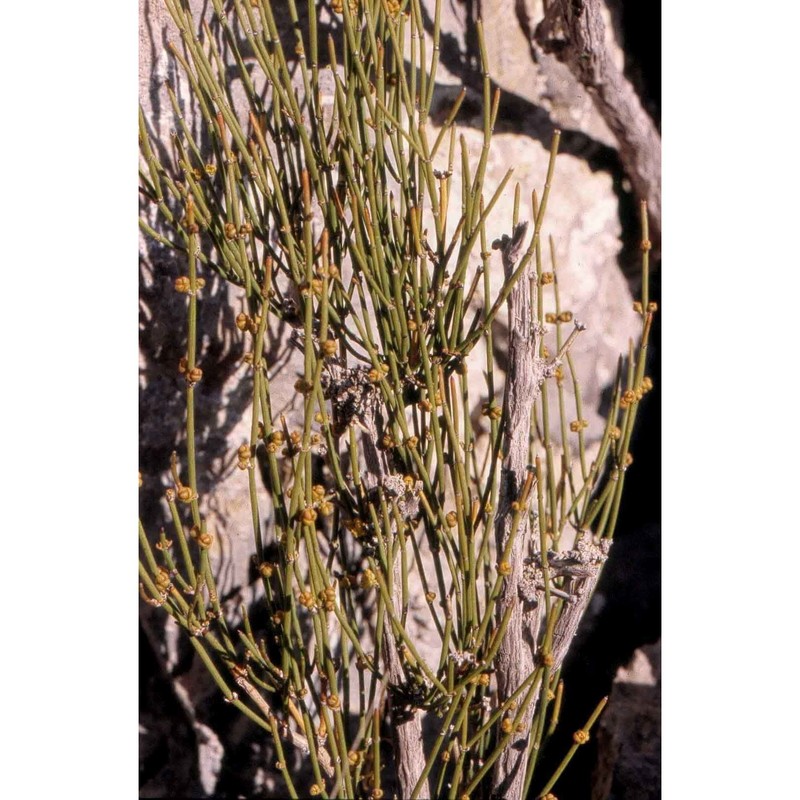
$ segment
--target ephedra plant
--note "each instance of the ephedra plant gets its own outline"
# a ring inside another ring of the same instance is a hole
[[[223,695],[271,741],[280,796],[440,798],[547,796],[603,708],[587,709],[586,723],[555,774],[539,774],[536,757],[558,723],[564,658],[611,546],[638,403],[650,384],[643,371],[653,308],[648,304],[646,214],[642,211],[644,271],[640,344],[621,359],[605,427],[590,455],[570,346],[583,327],[559,308],[557,266],[544,252],[542,233],[560,137],[555,131],[543,189],[532,194],[533,219],[520,221],[520,186],[503,236],[491,242],[486,225],[501,194],[514,190],[508,173],[491,194],[483,186],[500,95],[492,92],[480,25],[484,147],[473,162],[455,124],[463,91],[438,129],[428,123],[439,50],[439,3],[426,37],[419,0],[332,0],[332,34],[320,36],[319,4],[309,1],[302,23],[294,0],[286,3],[294,24],[292,50],[280,38],[271,0],[213,0],[214,19],[199,24],[183,0],[165,0],[182,40],[170,48],[191,89],[202,135],[194,136],[170,87],[178,127],[167,149],[156,146],[143,112],[140,117],[142,229],[180,255],[186,269],[173,288],[186,296],[188,347],[178,366],[186,385],[185,458],[173,458],[167,495],[172,533],[152,539],[140,524],[142,595],[180,625]],[[214,273],[239,288],[247,308],[235,321],[246,343],[251,414],[250,437],[235,453],[252,513],[253,551],[261,588],[259,610],[226,608],[217,592],[197,468],[194,392],[203,375],[197,320],[206,276]],[[302,373],[295,385],[303,410],[294,421],[274,412],[265,340],[275,319],[291,321],[293,345],[302,352]],[[424,595],[436,658],[426,657],[410,628],[408,607],[416,586]],[[508,359],[503,392],[493,360],[495,325],[508,319]],[[448,221],[451,188],[459,179],[463,198],[456,225]],[[478,437],[471,412],[480,407],[487,433]],[[492,286],[491,261],[501,262],[505,280]],[[483,393],[477,398],[469,370],[484,374]],[[552,291],[559,314],[544,315],[544,297]],[[545,381],[555,382],[557,405],[541,390]],[[232,94],[232,73],[243,87],[243,101]],[[548,330],[555,336],[552,353],[543,343]],[[446,153],[447,170],[432,165]],[[159,159],[171,147],[174,164]]]

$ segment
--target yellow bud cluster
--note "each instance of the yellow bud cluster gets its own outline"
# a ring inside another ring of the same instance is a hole
[[[636,393],[632,390],[626,390],[623,394],[620,403],[620,408],[626,408],[636,401]]]
[[[573,734],[573,742],[578,745],[582,745],[588,742],[590,737],[588,731],[580,729]]]
[[[239,447],[237,452],[238,462],[238,468],[241,470],[245,470],[252,466],[251,456],[252,454],[250,446],[246,444],[244,444]]]
[[[319,592],[318,597],[321,605],[326,611],[331,612],[334,610],[336,597],[336,591],[335,584],[334,584]]]
[[[482,403],[481,411],[482,415],[488,417],[493,420],[499,420],[502,416],[502,408],[493,401]]]
[[[344,524],[346,529],[357,539],[364,535],[366,531],[365,523],[359,518],[355,518],[346,521]]]
[[[368,589],[374,587],[378,585],[378,580],[373,570],[368,567],[364,572],[361,578],[360,584],[363,589]]]
[[[315,598],[311,591],[307,590],[299,593],[297,597],[299,604],[311,611],[315,610],[317,607],[317,603]]]

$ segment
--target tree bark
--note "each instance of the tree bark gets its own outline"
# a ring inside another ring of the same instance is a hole
[[[512,505],[519,497],[527,475],[531,410],[544,378],[544,366],[536,354],[540,334],[533,314],[536,286],[531,274],[520,276],[509,296],[509,356],[504,414],[506,421],[503,443],[504,456],[495,526],[498,559],[502,559],[511,531],[514,512]],[[499,703],[508,698],[533,672],[536,643],[526,622],[518,591],[523,575],[523,562],[534,538],[528,513],[522,512],[511,551],[505,559],[510,569],[503,584],[497,607],[498,625],[510,605],[513,610],[495,661]],[[492,799],[519,800],[522,795],[530,736],[530,725],[536,703],[530,703],[522,721],[523,733],[515,733],[496,762],[492,775]],[[514,231],[512,239],[505,237],[501,247],[506,280],[513,273],[527,225],[521,223]]]
[[[416,709],[407,710],[397,702],[397,691],[406,685],[408,681],[391,623],[387,615],[384,621],[382,640],[383,661],[388,683],[389,707],[396,774],[401,797],[409,799],[424,770],[426,761],[422,738],[422,728],[420,714]],[[364,428],[361,439],[365,464],[365,469],[362,479],[367,492],[381,491],[390,475],[385,454],[378,449],[377,408],[373,402],[364,406],[360,417]],[[403,616],[401,567],[398,559],[392,566],[392,603],[394,615],[399,619]],[[430,800],[432,794],[427,777],[420,788],[419,800]],[[400,531],[394,530],[394,535],[403,535]]]
[[[518,2],[523,27],[527,27],[529,37],[545,51],[564,63],[588,91],[600,113],[617,140],[622,164],[638,199],[648,202],[650,237],[655,252],[660,252],[661,228],[661,140],[655,125],[643,107],[633,87],[612,61],[604,43],[605,28],[600,11],[601,0],[551,0],[546,6],[545,16],[532,33],[523,10]]]

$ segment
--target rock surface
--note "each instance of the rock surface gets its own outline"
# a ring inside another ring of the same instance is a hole
[[[657,800],[661,795],[661,641],[637,650],[627,666],[619,669],[607,707],[600,721],[597,735],[598,745],[598,758],[593,781],[592,800]]]

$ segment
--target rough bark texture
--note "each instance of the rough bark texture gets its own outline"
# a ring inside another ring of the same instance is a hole
[[[511,533],[513,512],[512,504],[519,496],[527,475],[531,408],[544,379],[544,366],[536,356],[539,333],[531,313],[535,299],[530,275],[522,275],[509,296],[509,349],[507,382],[504,411],[506,422],[503,445],[504,456],[495,528],[498,557],[503,553]],[[533,671],[536,642],[530,639],[530,626],[526,624],[517,589],[523,577],[523,559],[528,554],[532,533],[528,513],[522,513],[511,551],[505,559],[511,569],[504,582],[498,603],[497,616],[500,621],[509,605],[514,607],[496,659],[496,675],[498,683],[498,698],[501,702],[514,692]],[[532,702],[522,720],[524,732],[511,739],[507,748],[497,760],[492,779],[492,798],[518,799],[522,794],[529,741],[529,729],[534,707]],[[511,240],[507,236],[502,246],[503,262],[506,278],[510,278],[515,266],[527,225],[517,225]]]
[[[426,758],[423,746],[420,713],[414,710],[409,711],[396,699],[408,682],[390,620],[388,616],[384,621],[382,640],[383,661],[388,683],[389,706],[396,775],[401,797],[410,798],[425,766]],[[365,408],[361,418],[364,424],[361,441],[366,470],[362,479],[367,491],[381,491],[392,482],[385,455],[377,446],[378,436],[376,416],[377,407],[373,404]],[[401,567],[398,559],[392,567],[392,599],[394,616],[400,620],[403,616]],[[419,795],[420,800],[429,800],[431,792],[426,778]]]
[[[647,201],[650,217],[650,236],[656,249],[660,249],[661,227],[661,142],[656,126],[644,109],[633,87],[613,62],[604,42],[605,28],[601,14],[601,0],[553,0],[547,9],[544,18],[531,34],[533,39],[548,53],[554,54],[586,88],[606,123],[617,139],[621,161],[638,198]],[[522,23],[530,25],[529,20],[520,13]]]

